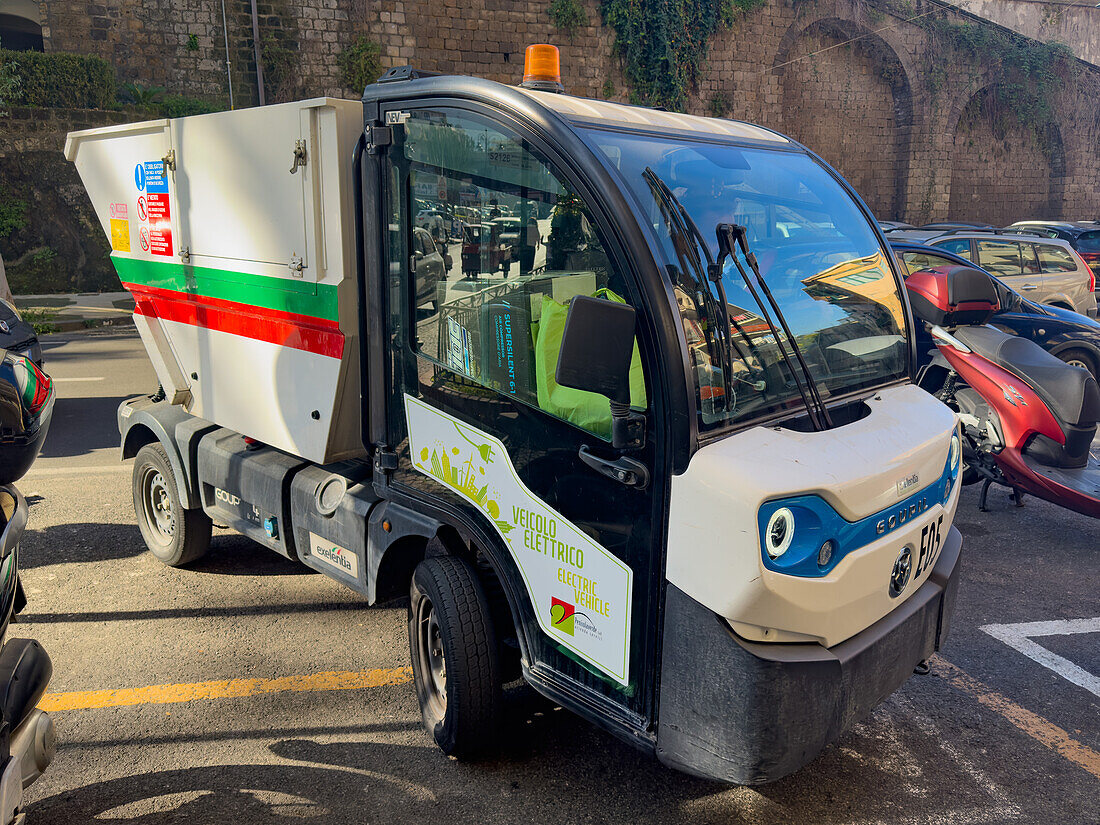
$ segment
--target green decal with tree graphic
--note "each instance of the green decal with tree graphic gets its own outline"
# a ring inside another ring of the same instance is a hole
[[[632,572],[627,565],[538,498],[521,482],[501,441],[413,397],[405,395],[405,408],[413,463],[417,470],[452,489],[482,511],[507,545],[522,576],[541,629],[560,644],[625,686],[629,680],[629,651]]]

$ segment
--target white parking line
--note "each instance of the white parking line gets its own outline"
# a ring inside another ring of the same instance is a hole
[[[1078,634],[1100,632],[1100,617],[1080,619],[1008,624],[997,624],[982,626],[981,630],[1003,642],[1066,679],[1100,697],[1100,678],[1067,659],[1056,654],[1034,641],[1032,637]]]

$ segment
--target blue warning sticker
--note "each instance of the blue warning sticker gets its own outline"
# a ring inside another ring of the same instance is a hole
[[[136,186],[139,192],[168,194],[169,189],[164,160],[146,161],[136,165],[134,175]]]

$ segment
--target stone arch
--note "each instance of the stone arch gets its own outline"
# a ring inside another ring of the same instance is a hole
[[[948,215],[951,219],[981,221],[1001,226],[1024,218],[1061,218],[1066,176],[1066,157],[1060,124],[1054,119],[1036,128],[1022,124],[997,101],[995,82],[979,87],[953,111],[950,152],[951,162]]]
[[[773,73],[779,78],[783,130],[828,160],[851,182],[877,216],[886,219],[901,219],[906,208],[914,113],[912,74],[907,53],[854,19],[833,16],[798,22],[783,36],[773,62]]]
[[[0,0],[0,44],[5,49],[24,51],[43,51],[43,36],[39,3],[35,0]]]

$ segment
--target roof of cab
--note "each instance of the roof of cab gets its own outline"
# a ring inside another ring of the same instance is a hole
[[[697,116],[625,104],[578,97],[564,94],[512,87],[571,121],[582,121],[657,131],[674,131],[713,135],[733,139],[763,141],[788,145],[792,142],[780,134],[765,128],[738,121]]]

